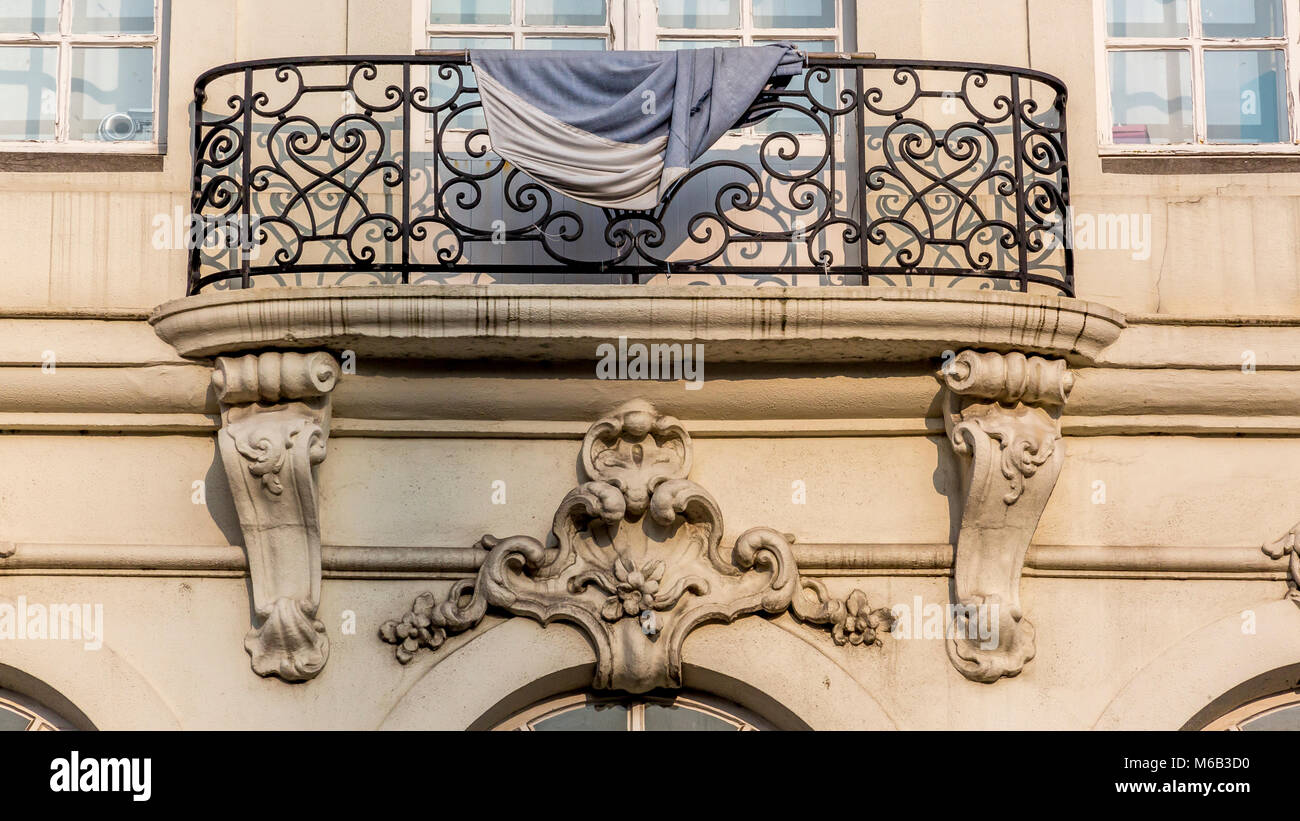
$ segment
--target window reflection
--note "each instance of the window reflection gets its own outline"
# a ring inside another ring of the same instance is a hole
[[[1213,143],[1273,143],[1283,141],[1287,120],[1284,78],[1284,53],[1280,50],[1233,51],[1205,51],[1208,140]]]
[[[69,129],[69,140],[145,141],[153,139],[152,81],[153,48],[73,48]]]
[[[1194,131],[1191,86],[1191,65],[1189,52],[1180,50],[1112,51],[1109,59],[1114,142],[1119,143],[1145,143],[1158,144],[1187,143],[1193,141]]]
[[[1186,37],[1189,33],[1187,0],[1107,0],[1107,35],[1113,37]],[[1241,0],[1229,0],[1236,3]]]

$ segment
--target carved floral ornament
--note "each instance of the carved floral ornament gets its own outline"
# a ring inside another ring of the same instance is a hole
[[[582,465],[588,480],[570,492],[556,510],[547,542],[529,536],[483,537],[476,546],[488,552],[475,579],[458,580],[445,595],[421,594],[402,618],[384,623],[379,633],[405,664],[423,648],[437,650],[449,635],[476,627],[490,608],[534,619],[545,625],[558,620],[577,626],[597,651],[594,687],[638,693],[661,687],[682,687],[682,644],[693,629],[707,622],[731,622],[748,614],[791,612],[799,621],[830,626],[835,644],[872,645],[893,625],[889,609],[870,609],[864,594],[856,590],[843,600],[831,597],[821,582],[800,576],[788,539],[773,529],[757,527],[743,532],[730,550],[722,547],[723,519],[717,503],[704,488],[688,479],[693,451],[690,436],[676,419],[659,414],[650,404],[636,400],[591,426],[582,443]]]

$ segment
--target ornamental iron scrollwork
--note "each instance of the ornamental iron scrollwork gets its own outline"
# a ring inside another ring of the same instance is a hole
[[[472,71],[463,52],[419,56],[290,58],[232,64],[202,74],[195,86],[192,209],[205,240],[189,253],[189,293],[257,284],[314,285],[597,281],[687,284],[853,284],[996,288],[1073,294],[1073,257],[1065,236],[1069,204],[1064,85],[1037,71],[975,64],[815,55],[790,87],[761,94],[750,110],[771,115],[763,124],[730,134],[674,185],[654,208],[642,211],[598,208],[554,193],[493,153]]]
[[[576,626],[590,641],[597,655],[593,687],[639,693],[662,687],[682,687],[682,647],[687,636],[702,623],[731,622],[747,614],[791,612],[798,620],[830,627],[835,644],[878,645],[894,621],[889,609],[870,609],[864,593],[856,589],[844,600],[832,597],[820,581],[800,577],[789,539],[773,529],[758,527],[743,532],[729,550],[722,545],[723,519],[715,499],[703,488],[688,479],[693,444],[682,424],[637,400],[592,425],[583,441],[582,460],[586,480],[561,500],[546,543],[529,536],[485,537],[476,545],[487,552],[476,578],[457,581],[446,594],[421,593],[404,616],[381,625],[380,638],[395,646],[395,657],[405,665],[422,649],[438,650],[450,635],[475,628],[491,608],[547,624],[558,621]]]

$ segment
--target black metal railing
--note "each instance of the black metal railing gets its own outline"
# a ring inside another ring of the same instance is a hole
[[[1066,238],[1069,204],[1064,86],[1057,78],[1031,70],[976,64],[811,54],[801,79],[754,106],[772,113],[762,125],[731,133],[693,167],[652,211],[602,209],[555,194],[492,153],[467,55],[456,52],[416,56],[299,58],[245,62],[209,70],[196,80],[193,131],[192,233],[203,238],[189,252],[189,294],[212,288],[434,282],[627,282],[911,285],[1073,293],[1073,257]]]

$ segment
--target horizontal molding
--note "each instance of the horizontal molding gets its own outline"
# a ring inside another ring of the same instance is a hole
[[[704,345],[712,362],[910,362],[941,356],[945,351],[971,347],[1069,357],[1075,363],[1091,362],[1124,328],[1123,315],[1109,307],[1072,298],[1005,291],[848,286],[824,287],[549,285],[385,285],[356,287],[260,288],[205,293],[164,303],[149,318],[156,332],[185,356],[209,356],[274,347],[352,349],[360,356],[455,360],[497,359],[515,362],[593,358],[598,345],[622,338]]]
[[[1117,546],[1070,546],[1036,545],[1030,548],[1024,575],[1044,577],[1081,578],[1285,580],[1286,562],[1269,559],[1259,547]],[[16,543],[7,546],[14,551],[0,562],[0,575],[85,575],[240,577],[247,575],[244,550],[234,546],[115,545]],[[949,544],[795,544],[794,549],[801,571],[811,576],[950,576],[955,548]],[[473,574],[487,552],[473,548],[455,547],[327,546],[322,546],[322,571],[326,578],[458,578]]]
[[[481,420],[459,419],[384,420],[335,417],[331,423],[331,438],[388,438],[566,440],[580,441],[590,426],[590,422],[553,420]],[[1067,437],[1160,435],[1285,437],[1300,436],[1300,416],[1223,417],[1219,416],[1150,414],[1130,416],[1063,416],[1061,429]],[[692,437],[699,439],[752,438],[807,438],[945,436],[940,417],[915,418],[718,420],[690,419]],[[175,435],[212,436],[219,428],[219,417],[208,414],[48,413],[0,413],[0,432],[39,434],[80,433],[95,435]]]

